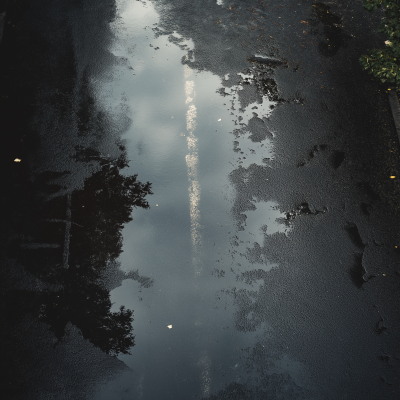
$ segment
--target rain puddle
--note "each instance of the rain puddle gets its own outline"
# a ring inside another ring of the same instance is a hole
[[[148,198],[150,210],[138,209],[133,211],[133,221],[126,225],[123,232],[123,252],[120,257],[121,269],[126,273],[134,271],[152,281],[146,288],[137,280],[128,279],[110,293],[115,310],[124,305],[134,311],[134,331],[136,344],[131,350],[131,354],[118,357],[132,369],[131,375],[121,376],[121,381],[99,389],[96,400],[118,395],[118,385],[126,386],[138,398],[154,398],[173,399],[188,394],[206,396],[224,388],[228,383],[238,379],[238,372],[244,373],[242,367],[243,349],[254,345],[258,329],[247,331],[234,328],[235,292],[249,287],[245,281],[236,279],[240,269],[231,250],[231,241],[238,228],[230,213],[234,196],[228,174],[238,166],[245,168],[253,163],[261,164],[264,158],[273,158],[271,137],[255,138],[249,130],[252,124],[263,124],[276,102],[260,98],[243,105],[238,95],[254,76],[241,73],[236,76],[237,84],[229,83],[229,75],[221,78],[208,72],[193,70],[189,65],[193,60],[193,42],[175,32],[165,33],[158,28],[158,15],[149,2],[122,2],[120,6],[120,17],[114,25],[116,40],[112,52],[119,60],[112,80],[102,84],[101,90],[108,104],[129,118],[130,124],[123,138],[130,161],[126,174],[136,174],[152,183],[153,195]],[[282,215],[276,203],[256,203],[256,210],[247,213],[246,232],[237,232],[245,241],[262,243],[264,235],[284,231],[288,228],[276,222]],[[221,83],[227,84],[225,95],[221,96]]]

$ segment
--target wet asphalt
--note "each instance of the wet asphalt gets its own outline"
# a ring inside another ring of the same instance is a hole
[[[59,1],[8,1],[0,53],[1,172],[2,360],[1,386],[8,399],[158,399],[296,399],[318,400],[399,399],[400,319],[399,143],[384,87],[362,71],[357,59],[369,49],[382,47],[386,38],[376,31],[383,14],[364,11],[361,1],[314,2],[298,0],[267,1],[189,0],[119,1],[104,0]]]

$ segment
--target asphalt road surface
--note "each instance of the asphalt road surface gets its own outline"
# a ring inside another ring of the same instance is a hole
[[[383,12],[367,13],[360,0],[319,2],[300,0],[146,0],[9,0],[0,47],[1,204],[1,295],[1,385],[7,399],[180,400],[196,399],[213,400],[394,400],[400,398],[400,190],[399,145],[384,85],[377,84],[360,67],[358,58],[372,48],[383,48],[385,37],[377,31]]]

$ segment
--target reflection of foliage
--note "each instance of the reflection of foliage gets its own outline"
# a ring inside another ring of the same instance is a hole
[[[122,305],[118,312],[110,312],[112,304],[109,298],[108,290],[97,284],[81,280],[81,282],[68,282],[61,291],[48,293],[43,297],[44,302],[41,319],[50,324],[51,328],[59,340],[63,337],[67,323],[70,322],[80,329],[84,338],[89,340],[96,346],[100,348],[108,354],[115,355],[119,353],[128,354],[128,349],[134,345],[134,338],[131,324],[133,320],[131,310],[126,310]]]
[[[49,324],[51,329],[60,341],[64,335],[66,327],[69,322],[79,328],[84,338],[107,353],[112,355],[129,353],[129,348],[135,344],[132,332],[133,311],[121,307],[118,312],[111,312],[111,303],[108,289],[104,275],[114,273],[118,275],[118,258],[121,253],[122,243],[122,231],[124,224],[132,220],[131,214],[134,207],[150,208],[145,198],[148,194],[152,194],[150,182],[142,183],[137,180],[137,175],[127,176],[121,174],[121,170],[128,165],[125,157],[124,148],[120,147],[122,155],[114,160],[101,156],[99,152],[86,150],[79,153],[82,161],[94,160],[100,164],[100,169],[86,180],[83,189],[74,191],[71,195],[55,197],[38,207],[38,211],[31,216],[31,222],[26,225],[23,239],[16,240],[9,248],[9,255],[14,256],[33,274],[44,282],[57,285],[52,289],[47,289],[37,296],[29,307],[22,307],[27,312],[38,312],[41,320]],[[36,190],[47,192],[46,188],[47,182],[54,175],[44,174],[35,185]]]
[[[137,180],[137,175],[131,176],[122,176],[119,171],[127,165],[126,159],[122,156],[115,160],[110,162],[106,160],[101,160],[102,166],[100,170],[87,179],[83,190],[72,192],[71,211],[74,223],[71,228],[71,234],[74,239],[71,243],[70,250],[70,265],[74,268],[84,268],[86,273],[98,273],[108,265],[106,264],[121,254],[122,238],[121,232],[124,224],[132,220],[131,215],[133,207],[149,208],[148,203],[145,199],[145,195],[152,194],[150,183],[143,184]]]

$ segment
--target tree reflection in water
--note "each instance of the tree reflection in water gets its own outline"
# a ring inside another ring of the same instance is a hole
[[[104,279],[107,274],[118,274],[118,258],[122,251],[122,227],[132,219],[131,215],[133,208],[139,207],[148,209],[149,205],[145,197],[151,193],[151,183],[142,183],[137,180],[137,175],[127,176],[121,174],[121,170],[128,166],[124,149],[121,145],[122,154],[116,159],[110,159],[102,156],[97,151],[78,148],[76,159],[80,161],[97,161],[100,165],[100,169],[87,179],[82,190],[76,190],[67,195],[55,197],[41,205],[41,211],[37,214],[35,223],[28,226],[23,238],[14,243],[12,252],[28,271],[45,282],[53,285],[35,296],[20,293],[19,298],[28,296],[30,305],[27,310],[37,312],[41,320],[49,325],[59,341],[63,338],[68,322],[79,328],[84,337],[109,355],[127,354],[134,343],[134,337],[132,331],[133,311],[120,307],[119,311],[112,312],[109,291]]]

